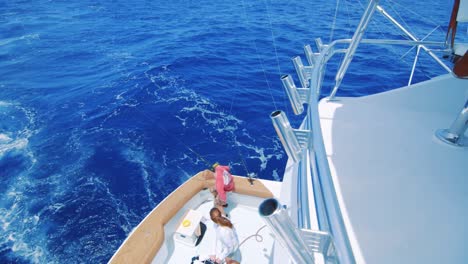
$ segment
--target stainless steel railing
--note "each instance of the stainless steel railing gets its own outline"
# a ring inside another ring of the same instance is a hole
[[[368,5],[353,36],[350,44],[348,48],[345,56],[336,75],[335,80],[335,86],[330,96],[330,99],[334,97],[337,90],[341,83],[349,65],[362,38],[369,22],[378,4],[379,0],[371,0]]]
[[[364,16],[353,39],[346,39],[336,40],[324,46],[319,38],[315,41],[319,52],[314,53],[308,44],[304,49],[309,66],[304,65],[299,57],[294,57],[293,62],[298,74],[302,87],[297,87],[290,76],[283,76],[282,80],[296,115],[304,111],[302,104],[308,103],[307,114],[303,124],[302,131],[309,131],[307,142],[298,143],[297,130],[291,128],[287,119],[282,112],[277,111],[272,114],[272,120],[289,157],[298,164],[298,185],[305,184],[307,177],[312,177],[316,212],[319,229],[330,233],[336,250],[336,258],[340,264],[356,263],[354,254],[343,218],[329,166],[322,134],[318,106],[325,69],[328,62],[335,54],[342,53],[347,54],[337,74],[335,87],[330,94],[329,99],[333,99],[337,91],[354,53],[359,43],[391,45],[409,45],[421,47],[443,67],[450,72],[452,71],[438,58],[432,52],[427,46],[434,46],[445,47],[445,42],[422,41],[413,36],[383,10],[375,0],[371,0]],[[363,32],[375,8],[380,12],[408,35],[412,40],[362,39]],[[304,203],[300,205],[298,216],[299,228],[310,228],[310,221],[303,220],[310,215],[309,205]],[[307,189],[302,186],[297,186],[301,200],[308,196]],[[340,46],[349,44],[348,48],[339,48]]]
[[[288,252],[295,263],[300,264],[307,263],[314,264],[315,262],[313,252],[308,247],[300,230],[294,224],[283,206],[274,198],[270,198],[263,201],[259,208],[259,213],[273,232],[275,233],[276,237]]]
[[[322,45],[320,53],[311,53],[310,47],[305,48],[309,64],[313,61],[314,65],[297,67],[300,71],[309,70],[308,74],[303,76],[308,84],[306,88],[296,86],[289,75],[283,76],[282,80],[296,115],[304,112],[303,103],[308,103],[307,114],[302,131],[311,131],[308,142],[300,144],[298,138],[299,130],[292,128],[284,115],[280,110],[272,113],[272,119],[279,136],[288,155],[295,162],[300,162],[300,168],[298,168],[298,184],[302,185],[307,177],[312,177],[318,222],[321,230],[331,233],[338,254],[339,263],[355,263],[354,256],[346,230],[330,172],[320,126],[318,107],[325,66],[335,54],[344,53],[348,50],[337,47],[350,43],[352,39],[340,39],[326,45]],[[443,46],[444,42],[373,39],[363,39],[361,43],[372,44],[405,45],[422,45]],[[298,223],[300,228],[309,228],[311,222],[305,220],[310,213],[308,204],[302,204],[300,208]],[[300,200],[305,201],[304,197],[308,197],[307,189],[302,186],[297,186],[300,193]],[[305,146],[310,155],[304,155],[302,150]],[[308,175],[309,171],[313,175]],[[307,170],[308,165],[311,169]]]
[[[372,13],[375,9],[379,12],[414,42],[407,42],[408,44],[413,43],[412,45],[417,45],[418,48],[408,84],[409,86],[411,83],[416,64],[416,61],[419,55],[419,51],[421,48],[437,62],[441,66],[448,72],[452,72],[452,70],[425,45],[432,44],[440,45],[445,47],[447,43],[435,42],[427,42],[421,41],[400,24],[400,23],[384,10],[381,6],[377,5],[379,1],[371,0],[365,14],[354,35],[342,64],[335,77],[336,83],[329,97],[332,101],[337,92],[349,64],[357,47],[358,43],[390,44],[403,44],[403,42],[385,40],[378,43],[378,41],[368,41],[364,40],[360,41],[366,26],[369,21],[372,14],[366,16],[370,7]]]

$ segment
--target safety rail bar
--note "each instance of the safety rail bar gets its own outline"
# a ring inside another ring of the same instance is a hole
[[[297,88],[289,74],[282,77],[283,83],[293,106],[305,103],[309,104],[307,117],[302,130],[291,128],[286,116],[280,111],[276,111],[271,114],[272,121],[284,147],[287,151],[288,156],[295,162],[300,163],[298,170],[298,189],[300,193],[298,204],[302,203],[298,215],[298,227],[303,228],[310,228],[311,224],[307,217],[310,213],[309,206],[305,201],[308,194],[304,185],[309,172],[312,172],[314,193],[317,213],[320,230],[330,232],[335,244],[339,263],[355,263],[354,258],[336,197],[324,146],[320,126],[311,124],[319,124],[318,104],[322,85],[325,66],[334,55],[340,53],[345,53],[346,49],[336,48],[340,45],[351,43],[352,39],[339,39],[325,46],[318,40],[316,45],[320,45],[319,52],[307,55],[314,58],[307,61],[315,63],[310,66],[305,66],[295,57],[295,63],[300,65],[297,70],[307,69],[309,73],[304,76],[308,88]],[[424,44],[430,46],[444,46],[445,42],[402,40],[373,39],[363,39],[360,43],[373,44],[406,45],[412,46]],[[295,114],[302,114],[302,106],[300,111],[294,110]],[[345,254],[341,253],[341,257],[338,257],[338,252],[349,252]],[[299,101],[296,91],[301,94]],[[307,166],[311,166],[311,170],[307,170]],[[309,148],[309,152],[303,151]],[[309,159],[313,160],[308,164]]]
[[[290,76],[282,76],[283,83],[297,115],[303,112],[302,103],[308,103],[307,113],[301,129],[305,131],[310,131],[306,140],[307,144],[300,144],[300,148],[293,151],[293,162],[298,163],[298,190],[300,194],[298,198],[299,211],[298,216],[298,228],[310,228],[311,223],[306,216],[311,216],[309,204],[304,202],[308,196],[307,189],[302,186],[306,181],[307,177],[311,177],[315,203],[315,213],[317,217],[319,230],[329,233],[335,249],[335,258],[339,264],[351,264],[356,263],[355,257],[346,228],[333,181],[323,140],[318,107],[324,75],[324,71],[328,62],[335,54],[346,53],[349,58],[342,61],[348,61],[339,71],[340,82],[355,51],[358,43],[388,45],[402,45],[417,46],[424,49],[438,63],[447,70],[451,71],[427,46],[447,47],[445,42],[428,41],[420,40],[410,34],[411,40],[367,39],[362,39],[363,31],[370,18],[366,16],[362,18],[368,21],[358,28],[361,34],[353,39],[339,39],[325,45],[320,39],[316,39],[316,45],[319,52],[314,53],[308,44],[304,49],[309,66],[303,65],[299,57],[294,57],[293,61],[303,87],[297,87]],[[286,139],[285,133],[279,134],[286,149],[297,144],[297,137],[293,140]],[[374,3],[379,2],[371,0],[369,4],[371,10],[376,9],[383,13],[382,8]],[[338,83],[330,94],[329,99],[333,99],[339,87]],[[348,48],[338,48],[339,45],[350,44]],[[395,21],[398,28],[404,28]],[[390,17],[385,11],[384,16]],[[293,132],[299,130],[288,129]],[[273,117],[279,113],[274,112]],[[353,44],[354,48],[350,49]]]
[[[330,98],[333,98],[335,94],[343,79],[349,65],[350,64],[358,46],[362,38],[373,13],[375,10],[379,1],[380,0],[370,0],[368,5],[353,36],[350,44],[348,48],[345,56],[335,77],[335,86],[331,95],[330,94]]]
[[[401,30],[410,38],[415,41],[419,41],[419,39],[412,34],[397,21],[390,15],[380,6],[377,6],[377,10],[385,17],[388,19],[396,26]],[[446,70],[447,70],[449,73],[453,71],[448,67],[431,51],[425,46],[424,45],[420,45],[421,49],[422,48],[435,60]]]
[[[308,246],[310,239],[302,235],[302,231],[295,226],[286,209],[274,198],[270,198],[263,201],[258,208],[260,216],[265,220],[266,225],[274,232],[276,238],[280,243],[288,252],[294,263],[298,264],[307,263],[314,264],[315,260],[313,252],[314,248]]]
[[[451,73],[452,71],[445,63],[426,46],[435,43],[444,44],[441,46],[447,47],[447,42],[428,42],[420,40],[412,34],[395,19],[389,14],[379,5],[377,5],[377,1],[371,0],[369,4],[368,9],[373,8],[378,11],[393,24],[412,40],[415,42],[411,42],[418,46],[416,57],[413,65],[408,85],[411,84],[412,79],[416,64],[416,61],[419,55],[419,51],[421,48],[430,56],[441,66],[448,72]],[[337,73],[335,79],[336,83],[329,97],[330,100],[333,100],[336,94],[352,58],[362,35],[366,25],[361,22],[358,27],[358,29],[354,35],[347,53],[340,68]],[[373,44],[392,44],[388,42],[386,43],[378,43],[377,41]],[[365,18],[368,23],[369,17],[363,16],[363,20]],[[361,40],[360,43],[371,43],[364,41],[366,40]],[[399,42],[395,41],[392,43],[395,44]],[[375,5],[370,5],[373,3]],[[368,11],[366,9],[366,14]],[[372,12],[373,10],[369,11]]]
[[[333,238],[339,263],[344,264],[356,263],[355,259],[338,201],[328,162],[322,134],[318,109],[319,95],[323,73],[322,68],[331,57],[329,54],[333,53],[334,45],[332,44],[327,46],[320,52],[320,56],[316,60],[319,64],[315,66],[310,80],[311,94],[308,104],[305,126],[313,129],[313,133],[312,142],[314,155],[313,165],[318,177],[319,181],[313,184],[320,184],[320,193],[314,193],[316,199],[320,199],[319,204],[326,207],[318,211],[318,221],[320,230],[329,232]]]
[[[319,53],[311,53],[310,47],[305,48],[309,64],[313,61],[314,65],[306,66],[295,57],[295,63],[301,66],[296,70],[307,70],[306,78],[307,88],[296,87],[290,75],[281,76],[283,83],[293,106],[301,107],[301,111],[295,111],[295,115],[303,112],[302,103],[308,103],[308,114],[301,130],[291,128],[287,119],[281,111],[272,112],[272,120],[289,157],[300,164],[298,170],[298,204],[302,203],[298,215],[298,227],[310,229],[311,223],[307,218],[310,214],[309,205],[304,202],[308,196],[307,189],[304,185],[306,178],[312,176],[314,197],[320,231],[330,232],[334,242],[339,263],[355,263],[354,257],[336,196],[333,184],[321,133],[318,109],[318,105],[325,67],[329,60],[336,54],[345,53],[347,50],[338,46],[350,43],[352,39],[341,39],[334,41],[327,45],[322,44],[318,39],[316,44],[320,46]],[[416,45],[445,46],[444,42],[406,40],[372,39],[363,39],[360,43],[373,44],[405,45],[412,46]],[[307,135],[307,139],[301,140],[301,134]],[[279,124],[287,124],[283,130]],[[313,163],[308,163],[309,158],[313,159]],[[279,123],[279,117],[284,119]],[[307,134],[303,134],[307,131],[313,131]],[[297,91],[300,96],[293,94]],[[311,167],[308,171],[307,166]]]

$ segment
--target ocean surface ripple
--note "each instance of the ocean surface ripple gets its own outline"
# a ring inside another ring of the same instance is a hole
[[[180,184],[215,161],[231,165],[235,174],[242,175],[255,171],[263,179],[281,180],[287,158],[271,125],[269,113],[278,109],[285,110],[296,128],[303,116],[294,117],[279,78],[283,74],[295,72],[289,58],[302,53],[302,47],[320,36],[325,43],[338,38],[350,38],[367,1],[341,1],[335,13],[336,1],[217,1],[211,0],[189,1],[62,1],[48,0],[28,1],[12,0],[0,2],[0,263],[105,263],[129,233],[149,211]],[[360,96],[389,90],[406,84],[415,54],[414,50],[403,56],[410,48],[361,46],[338,94],[348,96]],[[382,6],[399,19],[404,18],[414,34],[421,38],[439,26],[426,40],[444,40],[452,1],[402,1],[383,1]],[[398,30],[376,15],[365,37],[403,38]],[[444,72],[423,55],[419,61],[414,81],[425,80]],[[324,94],[329,93],[334,75],[328,74],[325,80]],[[329,64],[328,69],[335,73],[339,60]]]

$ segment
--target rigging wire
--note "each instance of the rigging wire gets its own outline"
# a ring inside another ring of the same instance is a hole
[[[263,62],[264,61],[260,58],[258,48],[256,43],[254,39],[253,42],[257,58],[261,66],[266,83],[271,97],[273,103],[276,111],[277,110],[278,110],[276,103],[274,99],[273,94],[271,90],[271,86],[268,80],[265,68]],[[244,15],[244,19],[248,24],[246,9],[244,0],[242,0],[242,6]]]
[[[208,161],[200,154],[194,150],[189,146],[183,142],[183,141],[178,138],[174,136],[171,136],[168,131],[161,126],[156,122],[155,124],[159,127],[158,128],[162,131],[168,136],[174,138],[178,141],[190,151],[197,156],[197,158],[204,162],[207,166],[209,169],[213,164],[213,163]],[[237,148],[239,155],[240,158],[245,170],[246,170],[248,176],[250,174],[245,164],[245,162],[240,152],[240,150],[241,149]],[[144,112],[137,110],[140,113],[149,119],[149,118]]]
[[[348,23],[348,30],[346,34],[347,39],[348,38],[351,38],[351,21],[349,8],[347,0],[344,0],[346,8],[347,19]],[[337,0],[337,2],[333,24],[332,30],[334,30],[337,16],[338,12],[338,8],[339,0]],[[338,61],[342,62],[345,56],[345,53],[342,53],[338,56],[340,56],[340,58]],[[330,42],[332,41],[333,33],[330,36]]]
[[[251,175],[246,165],[245,160],[242,155],[241,150],[240,152],[240,147],[241,146],[237,145],[237,149],[240,160],[247,174],[245,175],[247,176]],[[233,140],[234,142],[234,139]]]
[[[414,15],[415,15],[422,19],[420,20],[427,21],[437,26],[429,32],[426,36],[421,39],[421,41],[425,40],[426,38],[430,36],[433,32],[441,27],[441,25],[436,23],[433,21],[422,16],[408,8],[406,8],[392,0],[387,0],[391,3],[390,6],[394,13],[396,13],[398,17],[406,27],[406,28],[413,36],[417,36],[412,32],[410,31],[411,27],[407,24],[405,20],[400,14],[393,6],[393,4],[395,4],[401,7],[406,11],[407,11]],[[400,61],[404,62],[405,63],[410,67],[410,63],[407,62],[402,59],[417,46],[413,46],[404,54],[400,57]],[[419,67],[415,69],[421,73],[428,78],[431,78],[428,73]],[[405,34],[401,33],[400,34],[403,38],[410,39],[408,38],[410,37]],[[443,29],[439,31],[443,32]],[[412,64],[411,67],[413,67]]]
[[[436,30],[440,27],[440,25],[435,28],[424,37],[420,40],[423,41],[428,37]],[[411,47],[405,54],[404,54],[399,58],[402,59],[407,55],[407,54],[413,50],[416,46]]]
[[[250,173],[245,163],[245,161],[240,150],[239,144],[237,148],[237,149],[239,157],[248,176]],[[240,72],[239,67],[236,72],[236,78],[234,86],[234,90],[237,90],[238,86],[239,78],[240,75],[239,74]],[[236,96],[232,96],[229,111],[229,115],[231,115],[233,106]],[[234,144],[236,141],[234,135],[232,140]],[[240,53],[242,54],[245,49],[245,47],[244,46]]]
[[[237,90],[239,81],[240,74],[239,76],[240,70],[238,66],[236,73],[236,79],[234,85],[234,90]],[[236,98],[236,96],[232,96],[231,98],[231,102],[229,112],[230,115],[232,112],[232,110],[235,98]],[[240,52],[240,54],[244,54],[242,53],[244,52],[246,48],[244,46]]]
[[[271,20],[271,14],[268,2],[268,0],[264,0],[265,5],[266,9],[267,19],[268,17],[269,26],[272,38],[272,41],[275,53],[277,66],[278,68],[278,73],[280,77],[283,76],[283,73],[280,66],[278,53],[277,51],[276,38],[274,34],[273,26]],[[290,106],[287,94],[285,89],[281,89],[283,96],[284,100],[283,100],[285,112],[289,115],[290,113]],[[289,1],[287,6],[289,7],[291,5],[291,1]],[[284,12],[287,10],[287,8],[285,8],[281,10]]]
[[[272,88],[268,80],[267,75],[263,61],[260,55],[258,47],[255,39],[251,40],[253,44],[258,62],[260,63],[265,80],[275,109],[276,111],[278,108],[272,92]],[[268,2],[264,1],[267,13],[273,44],[275,52],[276,59],[278,71],[280,77],[282,73],[279,61],[279,56],[278,56],[275,37],[271,21],[269,8],[268,7]],[[247,26],[249,27],[249,21],[247,13],[246,6],[244,0],[241,1],[243,12],[243,18]],[[239,147],[238,149],[238,153],[243,166],[248,176],[253,175],[249,171],[246,164],[245,160],[242,155]],[[286,92],[283,89],[284,96]]]
[[[274,33],[272,24],[268,4],[267,0],[262,1],[265,3],[267,17],[268,19],[270,31],[271,33],[272,41],[275,53],[277,66],[278,68],[278,72],[279,76],[282,76],[282,72],[280,66],[279,59],[276,46]]]
[[[382,38],[385,38],[385,35],[382,30],[380,26],[373,20],[370,21],[377,30],[379,34],[380,34]],[[391,45],[390,45],[387,47],[392,53],[397,54],[399,54],[398,53],[395,48]],[[402,59],[399,59],[400,61],[410,67],[412,67],[412,65],[408,62]],[[364,6],[360,0],[358,0],[358,2],[363,9],[364,9]],[[403,33],[397,33],[404,38],[407,38],[407,36],[402,34]],[[382,23],[388,28],[394,29],[391,27],[389,25]],[[429,78],[431,78],[430,77],[425,74],[426,77]],[[417,69],[418,71],[420,70],[418,69]],[[424,72],[423,73],[424,75]]]
[[[141,111],[136,107],[134,109],[143,116],[154,124],[165,134],[170,138],[173,138],[185,147],[194,154],[203,162],[209,167],[213,166],[212,165],[212,163],[208,162],[203,156],[194,150],[180,139],[172,135],[165,129],[156,122],[149,117],[145,112]]]
[[[203,156],[194,150],[180,139],[172,135],[165,129],[156,122],[156,126],[165,134],[169,137],[174,138],[181,144],[191,152],[196,155],[198,159],[202,161],[209,167],[213,164],[208,162]],[[257,58],[262,68],[263,74],[269,90],[271,98],[276,110],[278,109],[272,93],[270,84],[268,80],[264,64],[262,59],[260,58],[257,43],[253,40],[254,47],[256,52]],[[278,72],[281,76],[281,69],[279,64],[279,60],[276,46],[274,33],[273,31],[270,17],[267,2],[266,5],[268,18],[275,52],[277,65],[278,69]],[[244,168],[248,176],[250,174],[245,161],[238,145],[237,149],[239,157]],[[244,19],[248,24],[247,14],[244,1],[242,0],[242,6],[244,15]],[[232,98],[229,110],[229,114],[231,115],[235,97]],[[239,69],[236,74],[235,89],[238,85],[239,75]],[[136,108],[137,111],[149,120],[152,119],[143,112]],[[235,138],[233,138],[233,143],[236,143]]]
[[[350,14],[349,5],[347,0],[344,0],[346,8],[347,19],[348,23],[348,31],[346,36],[348,37],[346,38],[351,38],[351,22]],[[344,54],[343,55],[344,57]]]
[[[338,9],[340,1],[338,0],[336,2],[334,17],[333,19],[331,31],[329,39],[329,43],[333,42],[332,41],[335,29],[337,16],[338,12]]]
[[[400,21],[402,21],[402,22],[407,30],[414,36],[417,35],[413,32],[412,32],[411,28],[406,22],[406,20],[401,17],[400,12],[397,11],[393,6],[394,5],[389,5],[391,9],[397,16]],[[404,35],[405,38],[409,39],[409,36]]]
[[[196,155],[198,159],[205,163],[208,167],[212,167],[212,163],[208,161],[199,153],[194,150],[180,139],[170,134],[166,129],[161,126],[156,122],[155,121],[156,126],[165,134],[170,138],[174,138],[181,144],[191,152]],[[239,146],[238,145],[237,149],[239,157],[244,168],[247,173],[247,175],[251,175],[247,167],[244,159],[241,153]],[[264,68],[264,66],[258,55],[258,50],[256,45],[254,42],[255,46],[255,49],[258,57],[261,63],[265,78],[266,81],[269,88],[270,88],[269,83],[266,77],[266,72]],[[239,74],[239,68],[236,73],[236,79],[234,87],[235,90],[238,86],[238,83],[240,75]],[[151,121],[151,118],[145,113],[136,108],[135,108],[138,112]],[[233,96],[231,102],[229,112],[229,114],[231,114],[233,105],[234,104],[235,96]],[[276,110],[276,104],[270,90],[270,93]],[[236,143],[235,138],[233,138],[233,143]]]
[[[240,150],[240,146],[238,144],[237,151],[238,149],[238,154],[241,161],[248,176],[250,173],[245,163],[245,161]],[[236,80],[235,84],[234,89],[237,89],[239,73],[239,71],[238,69],[236,76]],[[231,102],[231,106],[229,111],[229,115],[233,114],[232,113],[232,108],[235,96],[233,96]],[[237,142],[236,141],[233,135],[233,143]]]
[[[421,15],[416,12],[415,12],[409,8],[406,7],[402,5],[397,2],[392,0],[387,0],[393,4],[394,5],[400,7],[406,11],[409,12],[414,15],[420,18],[421,20],[426,21],[431,23],[435,26],[440,26],[440,24],[432,20],[427,17]],[[440,30],[444,33],[446,33],[442,31],[444,30]]]

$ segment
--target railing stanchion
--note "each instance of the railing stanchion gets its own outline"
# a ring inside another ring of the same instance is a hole
[[[349,65],[362,38],[369,22],[378,4],[379,0],[370,0],[368,5],[354,34],[344,59],[339,69],[335,78],[335,85],[329,97],[331,101],[334,97],[341,83]]]
[[[418,45],[416,54],[413,65],[412,69],[408,83],[408,86],[411,85],[414,74],[414,73],[416,66],[420,51],[421,46],[419,45]]]
[[[449,129],[440,129],[436,131],[436,136],[442,141],[448,144],[455,146],[464,147],[468,146],[468,143],[464,135],[468,127],[468,99],[460,112],[457,117],[453,122]]]

